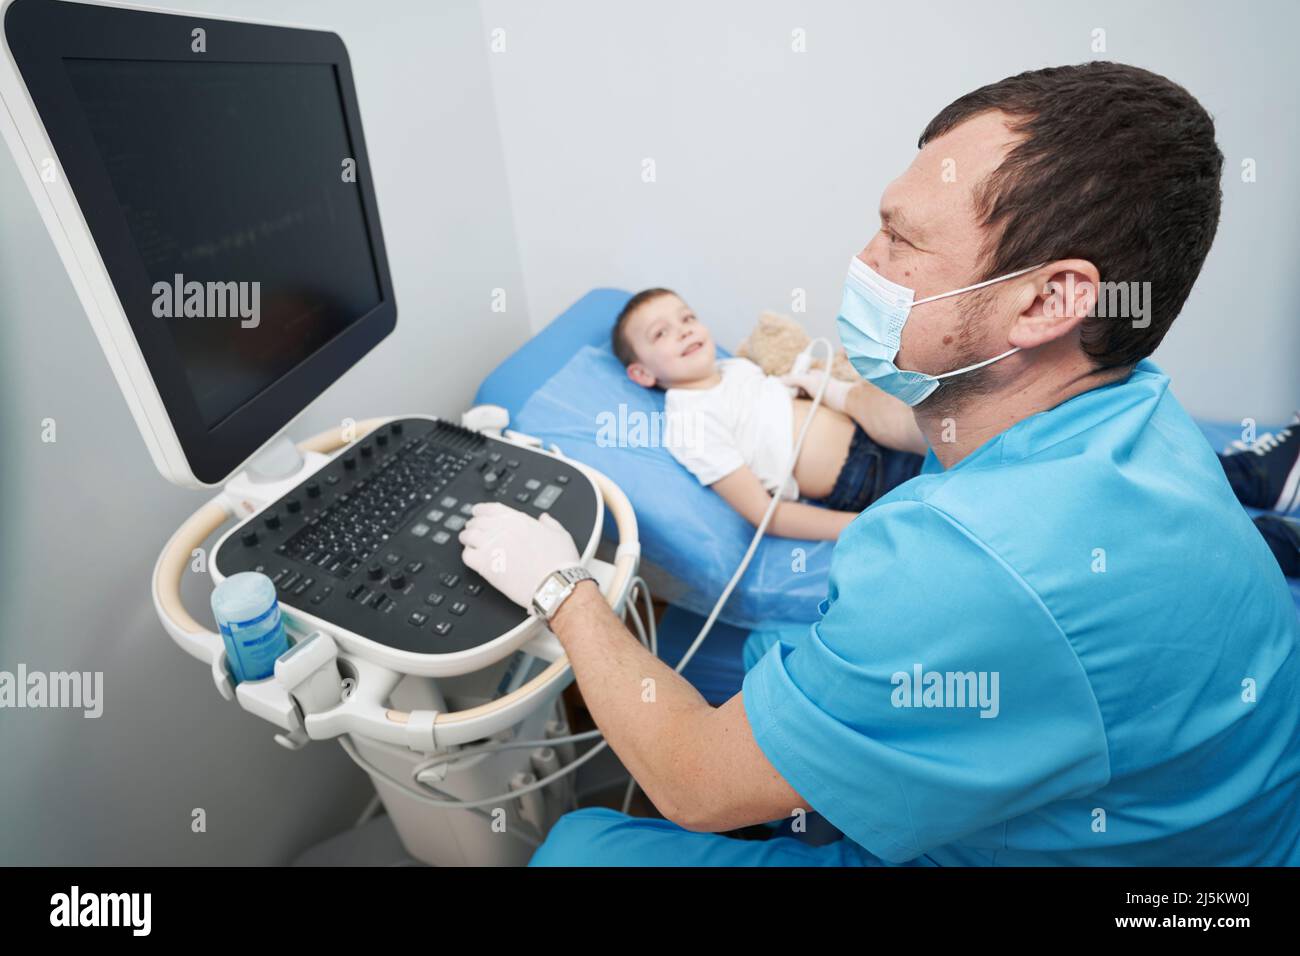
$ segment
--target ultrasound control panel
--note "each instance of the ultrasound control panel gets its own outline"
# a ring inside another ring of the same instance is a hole
[[[404,419],[386,424],[351,446],[224,541],[215,556],[216,566],[225,577],[250,569],[270,576],[281,602],[388,647],[416,653],[451,653],[482,644],[519,625],[528,614],[463,564],[458,536],[476,502],[500,501],[535,517],[547,512],[571,532],[581,551],[591,535],[599,512],[596,492],[590,481],[570,463],[443,421]]]

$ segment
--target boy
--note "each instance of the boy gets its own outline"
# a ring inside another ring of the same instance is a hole
[[[707,486],[712,488],[751,524],[758,525],[774,493],[786,499],[777,506],[767,533],[776,536],[818,540],[833,539],[870,503],[919,472],[926,446],[909,407],[866,382],[850,383],[832,379],[812,420],[790,484],[780,487],[796,439],[812,405],[810,398],[792,398],[789,385],[814,395],[823,372],[816,369],[804,375],[766,376],[757,365],[742,357],[717,361],[714,340],[686,303],[669,289],[645,289],[630,299],[615,322],[611,345],[633,381],[643,386],[664,388],[667,419],[684,427],[668,429],[666,444],[671,454]],[[799,496],[821,502],[822,506],[796,501]]]

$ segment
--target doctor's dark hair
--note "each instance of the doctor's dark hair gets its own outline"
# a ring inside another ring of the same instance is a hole
[[[1222,154],[1216,143],[1213,119],[1187,90],[1160,75],[1130,65],[1098,61],[1021,73],[966,94],[943,109],[921,133],[918,148],[976,115],[995,110],[1008,114],[1008,125],[1024,137],[974,191],[976,212],[989,231],[981,259],[988,264],[981,280],[1056,259],[1079,258],[1093,262],[1104,282],[1150,282],[1149,326],[1139,329],[1126,319],[1090,317],[1081,326],[1082,348],[1100,369],[1130,367],[1154,351],[1185,303],[1213,241],[1220,218]]]
[[[664,288],[651,288],[640,291],[631,297],[617,316],[611,332],[611,348],[625,368],[638,360],[634,349],[625,334],[625,327],[631,315],[642,305],[663,295],[676,295],[674,291]]]

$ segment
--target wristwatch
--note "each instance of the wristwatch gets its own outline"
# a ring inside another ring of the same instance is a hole
[[[551,572],[536,590],[531,602],[534,612],[544,620],[549,621],[567,597],[571,594],[577,583],[583,580],[595,580],[594,576],[581,566],[573,566]]]

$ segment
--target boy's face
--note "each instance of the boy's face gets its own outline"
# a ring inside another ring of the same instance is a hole
[[[706,377],[712,373],[716,360],[715,344],[708,329],[699,322],[690,307],[675,294],[663,294],[641,305],[625,322],[624,333],[638,359],[627,367],[629,378],[645,387],[661,386],[665,388]]]

